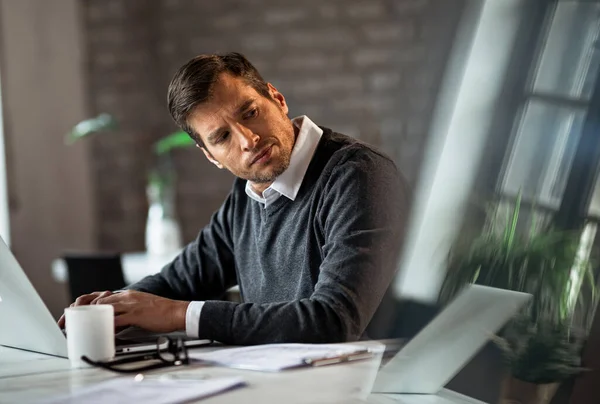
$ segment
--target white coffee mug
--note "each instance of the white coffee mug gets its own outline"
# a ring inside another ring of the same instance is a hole
[[[91,360],[100,361],[113,359],[115,354],[114,309],[112,305],[88,305],[66,308],[65,311],[65,325],[67,338],[68,356],[71,363],[71,367],[77,368],[90,366],[80,358],[85,355]]]

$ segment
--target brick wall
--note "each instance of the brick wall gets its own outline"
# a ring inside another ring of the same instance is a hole
[[[152,164],[150,146],[154,140],[174,129],[165,105],[166,87],[175,70],[195,54],[239,50],[254,63],[267,81],[272,82],[287,98],[291,115],[307,114],[318,123],[377,145],[395,158],[399,166],[411,183],[416,181],[433,107],[450,46],[464,0],[305,0],[300,3],[277,0],[213,1],[195,0],[82,0],[83,25],[87,34],[88,86],[91,111],[115,113],[121,125],[117,132],[92,139],[100,247],[107,249],[138,250],[142,248],[147,207],[144,190],[146,169]],[[178,174],[177,207],[186,241],[191,240],[219,206],[229,189],[232,177],[210,165],[196,148],[174,152],[174,159]]]

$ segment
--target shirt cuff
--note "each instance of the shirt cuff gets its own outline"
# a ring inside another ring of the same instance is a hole
[[[186,336],[193,338],[198,338],[199,334],[200,317],[204,301],[192,301],[188,306],[186,313],[186,322],[185,320],[186,328]]]

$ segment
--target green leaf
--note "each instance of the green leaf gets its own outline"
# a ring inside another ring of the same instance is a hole
[[[69,133],[65,137],[65,143],[69,145],[72,144],[79,139],[95,133],[117,129],[117,123],[112,115],[105,113],[100,113],[97,117],[84,120],[75,125]]]
[[[173,149],[178,148],[194,146],[196,143],[186,132],[182,131],[178,131],[167,136],[161,139],[154,144],[154,150],[157,155],[161,155],[169,152]]]
[[[510,254],[511,250],[512,250],[516,232],[519,215],[521,202],[521,192],[519,191],[513,212],[513,214],[510,226],[506,229],[507,233],[505,238],[507,247],[507,254]]]

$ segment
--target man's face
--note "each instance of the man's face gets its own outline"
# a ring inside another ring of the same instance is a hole
[[[203,151],[207,158],[220,168],[226,168],[236,176],[250,181],[255,190],[262,192],[282,173],[287,169],[295,139],[294,127],[287,115],[288,109],[285,99],[272,85],[268,84],[271,100],[262,96],[242,79],[223,73],[214,85],[212,98],[195,109],[189,119],[189,124],[200,136],[204,144]]]

